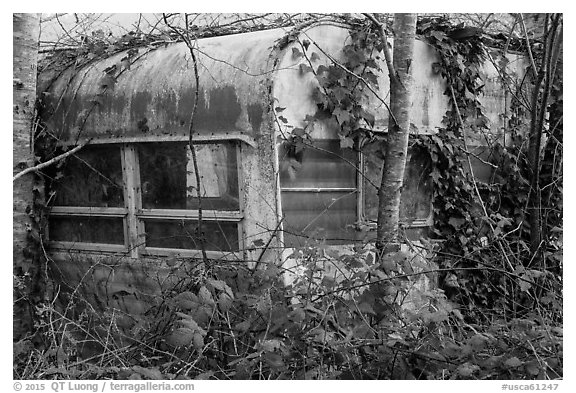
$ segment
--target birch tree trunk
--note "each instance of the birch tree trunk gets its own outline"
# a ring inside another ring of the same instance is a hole
[[[33,166],[34,160],[32,141],[33,125],[36,96],[36,88],[38,49],[40,26],[40,14],[16,13],[13,16],[13,174],[17,174],[25,168]],[[31,253],[27,252],[29,245],[28,234],[32,224],[29,213],[33,207],[33,183],[34,175],[30,173],[13,182],[13,268],[15,273],[24,273],[33,270]],[[27,313],[25,304],[14,304],[14,336],[17,337],[19,332],[27,328]]]
[[[394,21],[393,70],[389,70],[390,78],[390,116],[381,185],[379,191],[379,206],[376,244],[379,250],[387,252],[397,246],[401,190],[403,183],[406,161],[410,123],[409,112],[412,100],[411,99],[412,78],[411,76],[416,28],[417,14],[395,14]]]

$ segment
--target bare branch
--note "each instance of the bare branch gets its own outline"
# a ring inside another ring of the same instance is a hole
[[[64,159],[77,152],[90,142],[89,140],[85,143],[77,146],[67,152],[64,153],[45,162],[29,168],[25,169],[13,177],[13,182],[19,178],[27,174],[32,172],[36,172],[53,164]]]
[[[74,39],[62,24],[59,18],[58,14],[57,13],[55,17],[59,25],[62,29],[65,34],[70,38],[72,42],[78,45],[80,43],[75,39]]]
[[[533,68],[534,74],[535,76],[538,75],[538,70],[535,63],[532,52],[530,42],[527,31],[526,27],[522,13],[519,13],[519,19],[521,23],[521,25],[525,38],[528,52],[532,68]]]

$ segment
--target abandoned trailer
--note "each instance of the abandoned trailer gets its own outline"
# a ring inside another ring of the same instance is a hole
[[[240,261],[255,265],[257,261],[297,264],[286,250],[319,243],[344,252],[349,244],[369,243],[374,237],[382,159],[367,158],[366,150],[377,150],[388,125],[388,112],[382,101],[372,94],[365,104],[376,117],[373,124],[365,124],[375,138],[355,141],[352,147],[341,143],[336,123],[326,120],[307,127],[309,117],[318,111],[312,95],[317,83],[313,73],[307,71],[343,57],[342,48],[350,38],[347,28],[327,24],[308,27],[286,41],[288,31],[278,29],[201,39],[197,41],[198,97],[192,139],[200,178],[198,189],[188,130],[197,87],[189,48],[181,42],[119,53],[76,70],[72,66],[56,78],[40,74],[39,93],[43,98],[43,122],[65,148],[87,143],[76,155],[67,159],[57,182],[53,184],[48,228],[49,252],[53,262],[52,270],[61,282],[73,288],[80,283],[93,303],[132,313],[144,312],[174,266],[174,260],[202,257],[196,229],[201,211],[203,242],[209,259]],[[436,133],[448,108],[445,80],[432,69],[436,60],[434,49],[421,40],[416,42],[413,69],[413,104],[410,112],[413,138]],[[417,149],[410,149],[400,212],[408,239],[416,240],[426,235],[433,222],[430,157]],[[494,65],[486,63],[482,101],[490,123],[490,131],[481,135],[467,135],[468,148],[483,157],[485,143],[507,138],[503,130],[511,101]],[[305,130],[309,135],[305,146],[293,147],[286,136],[296,130]],[[378,96],[388,100],[390,87],[383,58]],[[521,79],[525,66],[512,55],[507,71]],[[489,178],[491,167],[473,158],[477,177]]]

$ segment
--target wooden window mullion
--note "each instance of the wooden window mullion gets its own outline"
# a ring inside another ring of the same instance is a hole
[[[127,225],[126,235],[127,245],[130,251],[130,256],[134,258],[138,258],[144,247],[144,237],[143,224],[140,223],[137,214],[142,206],[141,199],[139,170],[137,149],[134,145],[126,144],[123,149],[123,169],[124,183],[125,205],[128,211],[126,219]]]

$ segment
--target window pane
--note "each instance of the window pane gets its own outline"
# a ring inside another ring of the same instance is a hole
[[[191,153],[187,143],[147,143],[139,145],[140,176],[141,182],[143,208],[186,209],[198,209],[196,178]],[[209,210],[239,210],[239,197],[236,148],[231,144],[204,144],[195,146],[198,167],[201,178],[201,186],[202,208]]]
[[[87,243],[116,244],[124,245],[124,230],[122,218],[84,217],[69,217],[51,216],[49,219],[49,236],[51,241],[61,241]]]
[[[431,212],[432,182],[430,175],[431,171],[431,162],[429,157],[426,152],[414,149],[409,149],[400,206],[400,219],[406,222],[417,220],[422,220],[428,218]],[[366,177],[364,181],[365,188],[364,204],[365,202],[365,215],[367,219],[376,221],[378,212],[378,202],[377,187],[379,187],[381,179],[383,160],[375,157],[366,158],[365,171]]]
[[[63,177],[57,181],[56,187],[55,206],[102,207],[124,207],[123,192],[123,183],[120,146],[88,146],[66,160],[63,169]]]
[[[356,180],[357,153],[350,149],[340,149],[340,140],[315,140],[314,147],[283,144],[279,150],[280,172],[280,181],[283,188],[299,187],[320,188],[343,187],[356,188]]]
[[[356,238],[358,233],[353,226],[357,222],[356,207],[356,192],[286,192],[282,193],[282,206],[285,217],[284,223],[285,241],[288,246],[297,246],[306,244],[307,236],[324,241],[328,244],[348,243]]]
[[[164,220],[148,219],[144,220],[146,236],[146,246],[151,247],[185,249],[200,250],[200,241],[196,232],[198,224],[197,221],[187,220]],[[237,251],[239,248],[238,235],[238,224],[233,222],[226,222],[202,221],[202,230],[204,234],[206,250],[217,251]]]

